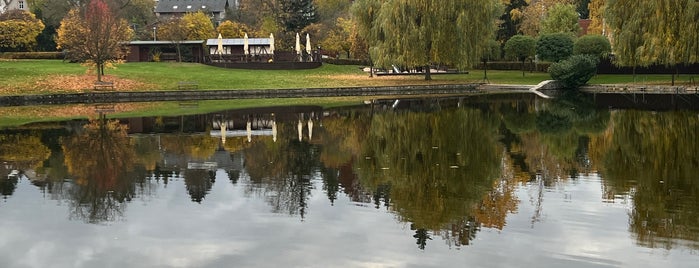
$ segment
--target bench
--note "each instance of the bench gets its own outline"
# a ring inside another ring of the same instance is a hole
[[[198,89],[198,83],[193,81],[182,81],[178,82],[178,89],[182,90],[185,89]]]
[[[113,82],[99,81],[94,83],[94,90],[114,90],[114,84]]]

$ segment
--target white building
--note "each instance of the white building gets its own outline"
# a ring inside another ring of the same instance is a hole
[[[3,13],[10,10],[22,10],[29,11],[29,4],[27,0],[0,0],[0,13]]]

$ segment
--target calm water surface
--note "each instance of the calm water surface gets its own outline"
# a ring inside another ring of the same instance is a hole
[[[596,109],[582,99],[548,102],[523,95],[453,99],[426,99],[330,109],[307,107],[245,109],[190,116],[112,119],[44,123],[0,130],[0,267],[696,267],[699,258],[699,113],[695,111],[645,111]]]

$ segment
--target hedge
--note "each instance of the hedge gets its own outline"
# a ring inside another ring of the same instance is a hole
[[[497,62],[488,62],[487,66],[489,70],[515,70],[522,71],[522,62],[509,61],[507,62],[499,61]],[[551,64],[550,62],[540,62],[536,64],[529,62],[525,62],[525,70],[530,71],[542,72],[546,72]],[[483,63],[478,64],[475,69],[484,69]]]
[[[371,64],[366,60],[358,59],[340,59],[328,58],[324,58],[323,61],[325,63],[337,65],[362,65],[367,66]]]
[[[64,59],[64,52],[5,52],[0,54],[0,58],[5,59]]]

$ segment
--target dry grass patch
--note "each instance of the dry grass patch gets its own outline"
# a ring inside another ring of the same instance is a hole
[[[96,81],[96,75],[51,75],[40,78],[33,82],[0,87],[0,92],[5,95],[39,94],[60,93],[76,93],[89,92],[94,90],[94,84]],[[155,86],[138,81],[116,77],[111,75],[105,75],[102,80],[106,82],[113,82],[115,91],[128,91],[141,90],[147,88],[154,88]]]

